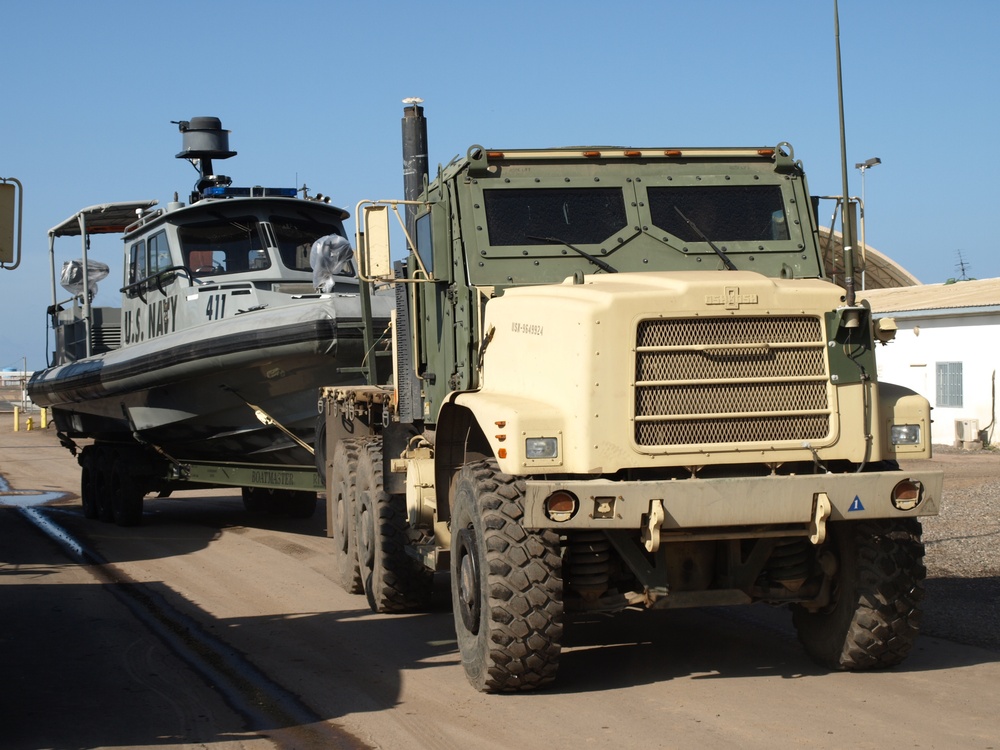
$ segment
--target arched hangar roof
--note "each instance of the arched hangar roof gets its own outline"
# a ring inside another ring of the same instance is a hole
[[[878,289],[921,285],[920,281],[898,263],[869,245],[862,249],[859,244],[855,254],[855,282],[858,289]],[[837,283],[843,284],[844,271],[843,264],[843,238],[841,232],[822,227],[819,231],[824,266],[828,277]]]

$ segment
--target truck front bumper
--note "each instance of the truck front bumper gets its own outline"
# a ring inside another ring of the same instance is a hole
[[[673,480],[656,481],[570,480],[530,480],[526,481],[525,520],[526,528],[637,530],[682,531],[748,527],[746,536],[759,536],[766,526],[813,535],[817,522],[821,526],[827,521],[855,520],[937,515],[939,508],[944,474],[936,471],[904,472],[886,472]],[[552,507],[566,508],[570,500],[577,501],[573,514],[553,512]],[[900,483],[909,481],[907,499],[901,496]]]

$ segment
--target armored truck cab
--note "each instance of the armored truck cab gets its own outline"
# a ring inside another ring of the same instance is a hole
[[[389,364],[374,357],[368,387],[325,389],[330,527],[344,588],[365,594],[375,611],[402,611],[426,602],[430,571],[450,570],[456,632],[467,676],[480,691],[536,688],[554,679],[566,613],[765,602],[790,607],[805,650],[831,668],[889,667],[905,658],[918,631],[923,573],[920,516],[938,513],[940,473],[899,471],[897,459],[930,457],[930,408],[925,398],[876,380],[875,343],[890,338],[891,329],[825,277],[806,177],[789,144],[759,148],[580,148],[499,151],[476,146],[440,171],[419,196],[360,205],[359,261],[363,280],[398,290]],[[401,205],[411,207],[406,261],[390,270],[387,216]]]

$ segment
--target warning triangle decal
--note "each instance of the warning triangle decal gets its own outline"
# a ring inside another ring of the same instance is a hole
[[[848,510],[849,512],[862,511],[865,509],[861,502],[859,497],[855,496],[854,500]]]

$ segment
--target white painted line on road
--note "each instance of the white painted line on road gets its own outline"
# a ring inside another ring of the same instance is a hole
[[[40,509],[32,507],[21,507],[20,511],[30,521],[49,536],[70,549],[74,553],[79,557],[83,557],[83,551],[82,547],[69,533],[46,517]]]

